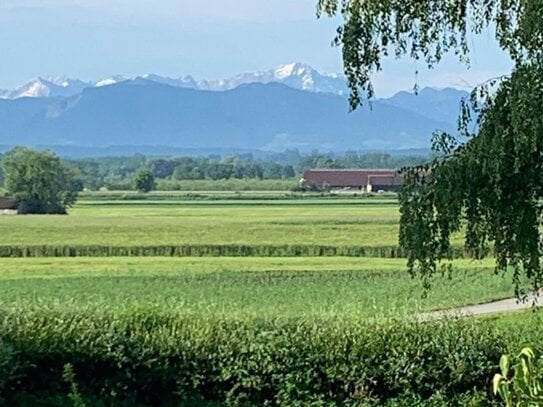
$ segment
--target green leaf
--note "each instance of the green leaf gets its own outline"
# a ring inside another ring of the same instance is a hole
[[[494,396],[499,394],[501,383],[506,379],[500,374],[495,374],[495,375],[492,382],[493,384],[492,386]]]
[[[532,360],[535,358],[535,354],[533,350],[529,347],[526,347],[522,349],[519,355],[519,357],[525,356],[528,360]]]
[[[502,356],[500,359],[500,367],[501,373],[504,377],[508,377],[509,373],[510,361],[509,357],[506,355],[502,355]]]

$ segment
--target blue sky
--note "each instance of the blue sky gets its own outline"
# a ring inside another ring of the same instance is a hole
[[[152,73],[177,77],[189,74],[201,79],[217,79],[248,71],[269,69],[278,65],[296,61],[308,63],[325,72],[338,72],[342,70],[340,50],[330,46],[338,21],[327,19],[316,20],[315,14],[316,0],[0,0],[0,88],[12,88],[40,75],[66,75],[83,79],[98,79],[116,74],[134,75]],[[510,63],[497,47],[490,32],[471,39],[475,50],[470,71],[461,65],[452,57],[446,59],[439,69],[428,71],[410,61],[386,61],[384,72],[375,77],[377,95],[386,96],[399,90],[412,88],[415,81],[415,70],[420,70],[418,81],[419,85],[468,87],[509,71]]]

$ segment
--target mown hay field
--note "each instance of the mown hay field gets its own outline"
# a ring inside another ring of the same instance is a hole
[[[306,245],[368,247],[397,247],[399,209],[395,201],[372,201],[356,199],[341,200],[261,201],[128,201],[85,201],[73,208],[68,216],[25,216],[3,217],[0,221],[0,246],[35,246],[39,245],[58,246],[87,246],[92,245],[132,247],[166,245],[219,245],[223,244],[246,245]]]

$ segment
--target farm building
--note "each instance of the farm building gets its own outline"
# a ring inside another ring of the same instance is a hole
[[[15,199],[7,197],[0,197],[0,214],[16,214],[18,213],[19,205],[18,203]]]
[[[403,176],[396,170],[382,169],[311,169],[305,171],[301,183],[303,187],[319,189],[331,189],[345,188],[367,192],[388,191],[397,191],[403,183]]]

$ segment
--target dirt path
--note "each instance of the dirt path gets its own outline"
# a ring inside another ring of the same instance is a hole
[[[519,301],[515,298],[506,299],[487,303],[462,307],[453,309],[437,311],[419,314],[419,319],[424,321],[429,320],[442,319],[448,317],[463,317],[483,315],[518,311],[531,309],[533,307],[543,307],[543,292],[530,294],[525,302]]]

